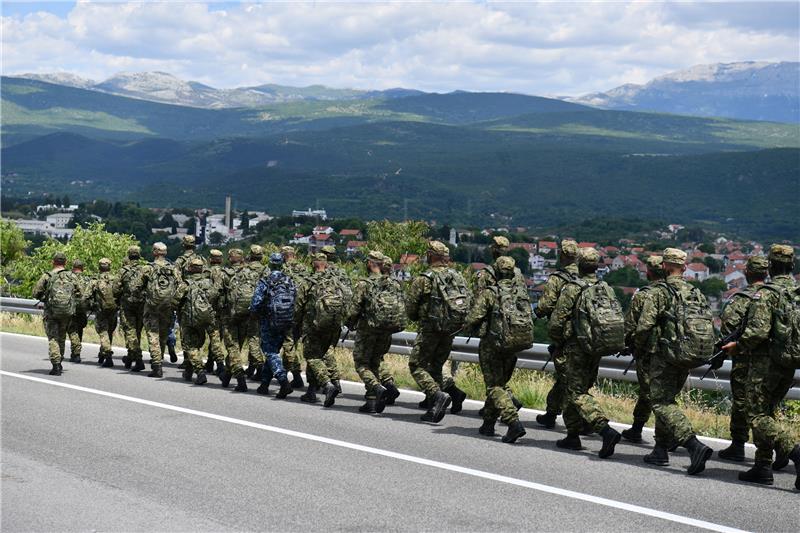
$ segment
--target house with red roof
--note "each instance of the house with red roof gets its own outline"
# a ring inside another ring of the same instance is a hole
[[[684,279],[694,281],[704,281],[709,278],[710,273],[709,269],[705,264],[701,263],[689,263],[683,275]]]
[[[363,235],[361,230],[357,229],[343,229],[338,232],[341,237],[355,240],[359,241],[363,239]]]
[[[367,242],[358,240],[352,240],[347,242],[346,247],[346,252],[348,255],[352,255],[356,253],[362,249],[367,247]]]
[[[538,253],[543,256],[550,255],[556,255],[558,250],[558,246],[556,242],[552,241],[539,241],[537,247],[538,245]]]

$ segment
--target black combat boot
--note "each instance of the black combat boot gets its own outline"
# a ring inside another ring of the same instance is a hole
[[[236,379],[237,379],[237,384],[235,388],[234,389],[235,392],[247,392],[248,388],[247,386],[247,382],[246,378],[244,374],[240,374]]]
[[[292,377],[291,386],[294,389],[301,389],[305,387],[305,385],[301,374],[299,370],[297,371],[292,371],[293,379]]]
[[[105,362],[106,355],[105,352],[101,351],[98,356],[98,361],[97,365],[102,367],[104,362]]]
[[[418,403],[418,408],[424,409],[428,410],[431,406],[431,400],[426,394],[426,396],[423,400]]]
[[[388,381],[382,385],[387,389],[386,398],[385,404],[388,406],[394,405],[397,399],[400,395],[400,392],[393,382]]]
[[[376,395],[375,400],[375,411],[378,413],[382,413],[386,407],[386,403],[387,389],[379,384],[375,386],[373,391]]]
[[[214,367],[214,360],[210,354],[209,355],[207,361],[205,365],[204,369],[206,373],[213,373]]]
[[[478,416],[483,419],[486,411],[486,407],[485,406],[478,410]]]
[[[335,402],[335,398],[338,396],[339,392],[334,383],[329,382],[324,385],[322,391],[325,396],[325,399],[323,403],[324,407],[328,408],[333,406]]]
[[[740,472],[738,475],[738,479],[742,481],[766,485],[773,485],[774,481],[773,475],[770,466],[770,462],[756,462],[753,467],[746,471]]]
[[[307,403],[316,403],[319,401],[316,394],[317,389],[316,386],[309,384],[306,393],[301,396],[300,400]]]
[[[507,443],[514,443],[518,439],[526,434],[526,431],[519,420],[516,420],[509,425],[507,432],[502,438],[502,442]]]
[[[517,411],[521,410],[523,407],[523,403],[512,394],[509,394],[512,402]]]
[[[195,381],[196,386],[197,385],[203,385],[207,383],[207,378],[206,374],[204,370],[200,370],[197,374]]]
[[[56,376],[60,376],[62,373],[61,367],[59,363],[52,363],[52,368],[48,375],[51,375]]]
[[[133,359],[131,358],[130,351],[128,354],[122,357],[122,361],[125,369],[130,369],[132,365]]]
[[[661,445],[656,444],[653,449],[649,454],[645,455],[643,459],[646,463],[658,466],[669,466],[669,456],[667,448]]]
[[[427,412],[421,416],[421,420],[428,422],[438,423],[444,418],[447,407],[451,404],[452,400],[449,395],[442,391],[438,391],[432,396],[431,406]]]
[[[255,366],[255,371],[253,374],[252,380],[255,381],[261,381],[263,374],[263,370],[264,366],[263,364],[259,364]]]
[[[277,399],[284,399],[293,392],[293,388],[291,386],[290,382],[285,378],[280,384],[280,388],[276,396]]]
[[[699,441],[694,435],[682,445],[690,452],[691,463],[687,470],[688,475],[695,475],[701,473],[705,468],[706,461],[710,458],[713,453],[713,450]]]
[[[337,391],[337,395],[340,394],[342,394],[342,389],[339,378],[334,380],[331,380],[331,382],[335,387]]]
[[[481,435],[489,437],[493,437],[497,435],[495,431],[495,421],[484,420],[478,431]]]
[[[254,363],[250,363],[252,364],[249,364],[245,372],[247,379],[252,379],[254,374],[256,370],[256,366]]]
[[[639,443],[643,442],[642,435],[642,430],[644,426],[644,422],[633,421],[631,428],[621,431],[621,437],[627,441],[635,443]]]
[[[228,388],[230,384],[231,378],[232,380],[232,375],[228,370],[223,368],[222,372],[218,375],[219,379],[220,379],[222,387],[224,388]]]
[[[364,413],[372,414],[377,413],[376,408],[376,400],[372,399],[367,399],[363,405],[358,408],[359,412]]]
[[[170,357],[170,362],[172,363],[176,363],[178,359],[177,352],[176,354],[175,346],[171,344],[167,345],[169,355]]]
[[[180,369],[184,370],[188,367],[190,367],[190,364],[187,358],[185,356],[183,360],[181,363],[178,367]]]
[[[81,363],[81,359],[80,355],[72,355],[69,360],[72,363]]]
[[[789,458],[793,461],[795,468],[796,473],[795,488],[800,491],[800,445],[795,445],[792,451],[789,455]]]
[[[265,396],[269,394],[269,383],[261,382],[261,383],[257,389],[256,392],[261,395],[265,395]]]
[[[142,359],[140,358],[135,361],[135,362],[132,368],[131,369],[132,372],[140,372],[146,368],[144,363]]]
[[[106,352],[103,362],[101,366],[106,368],[110,368],[114,366],[113,355],[113,351],[108,351],[110,352]]]
[[[147,375],[148,377],[161,378],[163,377],[162,365],[153,364],[155,365],[152,365],[151,370]]]
[[[216,368],[215,375],[220,376],[225,372],[227,371],[227,369],[226,364],[224,359],[223,359],[216,361]]]
[[[575,450],[579,450],[583,449],[579,434],[577,433],[572,433],[568,432],[567,436],[563,439],[556,441],[556,446],[563,449]]]
[[[589,436],[595,433],[594,429],[590,423],[584,421],[582,429],[580,431],[580,435],[585,436]]]
[[[730,446],[718,452],[718,457],[725,460],[741,462],[745,460],[745,443],[742,441],[732,440]]]
[[[603,443],[599,455],[600,458],[609,458],[614,454],[615,446],[619,443],[621,436],[619,432],[607,425],[600,433],[603,439]]]
[[[775,459],[772,465],[772,470],[777,471],[781,470],[787,466],[790,460],[788,454],[782,452],[781,448],[776,446],[775,453]]]
[[[548,429],[554,428],[556,424],[557,414],[548,412],[543,414],[537,415],[536,422],[541,425]]]
[[[191,365],[187,365],[184,369],[182,373],[182,376],[185,381],[189,382],[192,380],[192,376],[194,372],[192,367]]]
[[[444,391],[451,397],[452,403],[450,409],[451,414],[457,414],[461,412],[463,408],[463,403],[467,397],[466,393],[465,393],[454,384]]]

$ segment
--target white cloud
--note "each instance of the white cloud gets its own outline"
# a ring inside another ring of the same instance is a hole
[[[159,70],[219,87],[279,83],[301,85],[320,83],[337,87],[382,88],[400,86],[443,91],[458,89],[515,91],[538,94],[577,94],[607,89],[626,82],[643,82],[658,75],[696,64],[745,60],[798,60],[798,3],[792,2],[771,5],[744,3],[559,2],[553,3],[301,3],[215,4],[163,2],[101,3],[79,2],[65,15],[39,12],[2,17],[3,73],[66,71],[99,80],[121,71]]]

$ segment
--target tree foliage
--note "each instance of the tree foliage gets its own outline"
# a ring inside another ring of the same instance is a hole
[[[646,284],[647,282],[641,278],[638,271],[631,267],[624,267],[610,272],[604,276],[603,280],[612,286],[623,287],[640,287]]]
[[[392,258],[396,263],[404,253],[415,254],[423,256],[427,248],[429,226],[424,222],[418,221],[393,222],[386,220],[381,221],[369,222],[367,226],[368,238],[368,246],[370,250],[378,250]]]

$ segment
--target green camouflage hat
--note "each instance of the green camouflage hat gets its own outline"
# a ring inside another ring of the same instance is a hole
[[[165,254],[167,251],[167,246],[162,242],[157,242],[152,245],[152,250],[154,254]]]
[[[791,246],[780,244],[773,244],[770,249],[768,257],[770,261],[782,262],[787,263],[792,263],[794,260],[794,250]]]
[[[658,255],[652,255],[645,258],[645,263],[648,269],[654,271],[662,269],[663,257]]]
[[[182,243],[184,247],[194,247],[196,243],[196,238],[192,235],[185,235],[182,240]]]
[[[204,262],[200,257],[195,257],[190,260],[188,265],[190,269],[194,271],[198,271],[202,270],[204,266]]]
[[[579,250],[577,260],[579,265],[597,265],[600,260],[600,255],[598,251],[593,248],[590,247],[586,248],[582,248]]]
[[[495,266],[499,272],[504,273],[508,273],[513,272],[515,267],[515,263],[514,259],[508,256],[501,256],[495,261]]]
[[[264,251],[263,253],[263,249],[260,245],[254,244],[250,246],[250,256],[253,257],[263,257]]]
[[[324,253],[320,252],[313,255],[313,257],[314,261],[319,262],[327,262],[328,256]]]
[[[508,238],[501,236],[494,236],[490,245],[492,249],[499,251],[503,251],[507,250],[510,244]]]
[[[66,254],[63,252],[59,251],[54,253],[52,260],[54,262],[62,263],[66,263],[67,259]]]
[[[561,254],[566,257],[575,258],[579,255],[579,248],[577,242],[570,239],[566,239],[561,241]]]
[[[390,267],[394,264],[392,258],[387,255],[384,254],[382,260],[382,266],[385,267]]]
[[[236,248],[232,248],[228,250],[228,256],[229,258],[236,257],[243,257],[243,253],[242,249]]]
[[[369,252],[367,259],[374,262],[378,263],[382,263],[384,258],[384,256],[381,252],[372,250],[374,251]]]
[[[746,271],[750,273],[766,275],[768,271],[769,263],[768,259],[763,256],[750,256],[747,261],[746,266]]]
[[[141,255],[141,249],[138,245],[133,245],[128,248],[127,253],[128,257],[137,257]]]
[[[434,255],[446,257],[450,256],[449,255],[449,250],[447,246],[441,242],[433,240],[429,242],[428,248],[428,252]]]
[[[75,268],[83,269],[84,267],[84,263],[83,261],[79,259],[75,259],[72,263],[72,267]]]
[[[663,252],[663,263],[666,263],[678,265],[685,265],[687,257],[687,253],[679,249],[673,248],[666,248]]]
[[[218,249],[211,249],[209,253],[210,255],[210,257],[223,257],[223,252]]]
[[[280,248],[280,252],[285,255],[288,254],[296,254],[296,251],[294,247],[290,246],[286,245],[288,246],[283,246]]]
[[[336,250],[334,246],[330,245],[326,245],[321,248],[321,252],[328,255],[336,255]]]
[[[112,262],[109,258],[104,258],[106,257],[102,258],[98,261],[99,266],[111,266]]]

